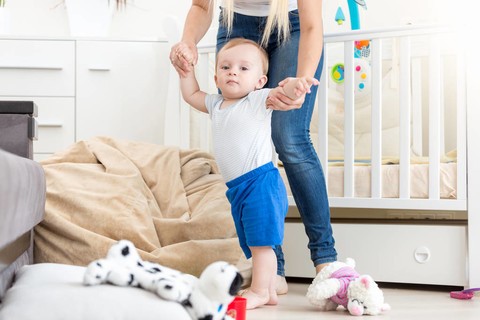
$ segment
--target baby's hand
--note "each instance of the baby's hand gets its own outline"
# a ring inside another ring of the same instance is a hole
[[[318,85],[319,81],[312,77],[301,77],[295,78],[291,77],[285,79],[279,83],[279,86],[283,87],[288,96],[293,99],[295,98],[299,98],[307,93],[309,93],[312,91],[310,89],[312,85]]]
[[[190,72],[193,70],[193,66],[196,65],[198,58],[198,54],[197,49],[195,44],[181,41],[173,46],[170,53],[170,59],[172,64],[181,77],[185,77]]]

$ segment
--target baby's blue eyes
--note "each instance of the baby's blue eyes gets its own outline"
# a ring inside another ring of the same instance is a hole
[[[221,66],[220,69],[223,70],[228,70],[231,68],[228,66]],[[249,68],[247,67],[240,67],[240,70],[245,71],[249,70]]]

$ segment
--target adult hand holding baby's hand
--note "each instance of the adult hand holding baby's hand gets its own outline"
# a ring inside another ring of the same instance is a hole
[[[304,101],[305,95],[300,96],[296,99],[292,99],[287,96],[285,92],[283,87],[280,86],[272,90],[272,92],[267,99],[266,103],[268,108],[274,110],[282,111],[286,111],[294,109],[298,109],[302,107]]]
[[[285,79],[280,82],[278,87],[273,90],[272,94],[268,97],[267,102],[267,107],[274,110],[286,111],[301,108],[305,100],[305,95],[311,92],[309,88],[313,85],[318,85],[319,81],[312,77],[302,77],[296,78],[290,77]]]
[[[301,97],[301,96],[311,92],[310,87],[313,85],[318,85],[319,81],[312,77],[298,77],[296,78],[290,77],[281,81],[279,84],[280,87],[284,87],[285,93],[294,93],[294,97],[290,96],[292,98],[297,97]]]
[[[182,41],[172,46],[170,54],[170,60],[175,69],[181,77],[185,77],[187,73],[193,71],[193,66],[197,64],[198,58],[198,53],[196,45],[185,41]]]

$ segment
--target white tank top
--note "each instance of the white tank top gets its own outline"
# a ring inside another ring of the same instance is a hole
[[[264,16],[268,16],[269,12],[270,2],[269,0],[234,0],[234,12],[239,13],[244,15],[264,17]],[[295,10],[298,8],[297,4],[297,0],[289,0],[289,11]],[[223,6],[223,0],[220,6]]]

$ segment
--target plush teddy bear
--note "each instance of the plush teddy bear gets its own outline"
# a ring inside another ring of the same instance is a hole
[[[207,319],[216,320],[229,319],[226,312],[229,303],[233,300],[235,295],[242,285],[243,279],[236,267],[220,260],[207,266],[198,278],[158,264],[142,260],[133,244],[127,240],[121,240],[109,249],[106,258],[93,261],[87,267],[84,276],[84,285],[96,285],[106,283],[121,286],[130,286],[139,287],[153,292],[163,299],[180,303],[184,306],[193,320]]]
[[[383,292],[381,290],[371,277],[367,275],[360,275],[354,270],[355,262],[352,258],[347,258],[345,263],[339,261],[330,264],[322,269],[317,275],[307,291],[307,297],[312,304],[318,306],[321,310],[326,311],[336,310],[340,304],[349,311],[351,315],[359,316],[364,315],[377,315],[384,311],[389,310],[390,306],[384,302]]]

